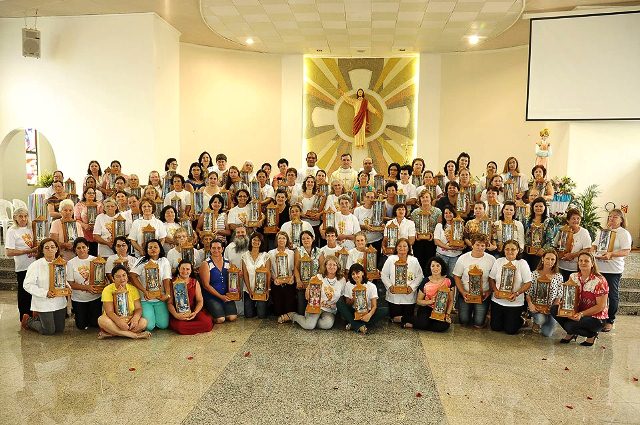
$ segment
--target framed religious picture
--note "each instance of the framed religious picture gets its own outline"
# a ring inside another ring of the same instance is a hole
[[[172,289],[175,309],[178,314],[188,314],[192,312],[190,307],[187,286],[187,282],[181,278],[177,278],[172,284]]]
[[[86,209],[87,221],[89,225],[94,225],[95,223],[96,218],[98,214],[98,207],[97,203],[93,202],[87,202],[85,203]]]
[[[392,221],[385,227],[385,235],[387,239],[387,249],[391,250],[395,250],[399,236],[399,229],[397,225]]]
[[[261,194],[260,185],[255,176],[254,176],[252,180],[248,183],[250,196],[252,200],[259,201],[261,200]]]
[[[249,180],[249,173],[245,171],[242,171],[238,174],[240,174],[240,178],[243,183],[247,185],[249,185],[250,181]]]
[[[330,189],[330,185],[327,183],[323,183],[325,184],[318,184],[317,187],[317,192],[325,196],[323,197],[327,197],[329,195]]]
[[[434,297],[434,302],[430,316],[430,318],[435,320],[442,321],[446,321],[447,309],[449,302],[450,293],[451,293],[450,289],[444,286],[439,288]]]
[[[106,260],[99,256],[90,262],[89,284],[92,286],[104,288],[108,283],[107,281],[105,268]]]
[[[154,201],[155,207],[154,216],[159,219],[160,217],[161,212],[164,206],[162,199],[158,199]]]
[[[433,203],[435,201],[437,197],[437,191],[436,189],[437,185],[435,179],[434,179],[429,178],[424,180],[425,189],[430,195]]]
[[[61,220],[62,227],[63,231],[63,237],[65,242],[69,242],[73,243],[78,236],[77,225],[75,220],[71,220],[63,221]]]
[[[228,211],[230,208],[230,195],[229,190],[228,190],[224,187],[220,189],[219,194],[223,201],[222,211]]]
[[[183,215],[184,211],[183,206],[182,199],[176,195],[174,195],[174,196],[170,201],[171,206],[176,210],[177,214],[177,215],[176,219],[180,219]]]
[[[515,219],[521,222],[521,223],[525,223],[529,215],[529,209],[527,204],[525,204],[522,200],[518,200],[516,201],[515,212]]]
[[[330,206],[323,212],[323,224],[325,231],[328,227],[332,227],[336,228],[335,210]]]
[[[478,232],[481,234],[486,235],[490,241],[492,237],[493,223],[487,214],[484,215],[478,219]]]
[[[448,244],[450,247],[456,249],[465,247],[464,238],[464,220],[460,216],[456,216],[448,229]]]
[[[193,268],[195,269],[195,263],[194,265],[195,260],[194,255],[194,249],[192,244],[188,242],[181,246],[180,245],[180,250],[181,260],[187,261],[191,263]]]
[[[301,281],[306,287],[310,280],[313,275],[313,262],[309,255],[305,252],[300,258],[299,265],[300,263],[300,268],[299,272]]]
[[[202,214],[204,210],[204,193],[201,191],[195,191],[193,194],[193,203],[194,213],[196,216]]]
[[[399,189],[396,195],[396,199],[398,204],[406,204],[407,200],[407,194],[404,193],[403,189]]]
[[[69,194],[76,194],[76,183],[72,180],[69,177],[64,183],[65,192],[66,192]]]
[[[325,199],[326,199],[326,195],[316,192],[312,207],[311,208],[308,212],[312,213],[313,214],[320,214],[324,205]]]
[[[379,195],[383,194],[385,191],[385,179],[384,175],[380,174],[375,174],[373,184],[375,192]]]
[[[202,227],[203,231],[208,232],[212,232],[214,229],[214,212],[210,208],[206,208],[203,212],[203,223]]]
[[[303,227],[303,222],[299,218],[291,221],[291,232],[292,234],[291,239],[291,243],[292,243],[294,247],[301,246],[301,235]]]
[[[497,244],[499,251],[502,251],[505,243],[511,240],[515,240],[515,229],[516,231],[515,223],[511,220],[505,220],[501,222],[500,230],[497,235]]]
[[[431,225],[433,221],[430,213],[425,212],[420,208],[417,213],[415,218],[416,236],[416,240],[432,240],[433,236],[432,226]]]
[[[339,251],[335,252],[335,256],[337,257],[339,266],[343,271],[347,271],[347,266],[349,254],[348,250],[343,246]]]
[[[539,313],[549,314],[550,310],[550,304],[549,299],[551,283],[551,278],[539,275],[537,281],[532,283],[531,288],[529,292],[533,303]]]
[[[487,214],[491,220],[495,222],[499,219],[500,213],[500,205],[497,201],[493,200],[487,202]]]
[[[254,286],[252,300],[257,301],[267,301],[269,297],[269,285],[267,277],[268,275],[268,270],[265,266],[255,269],[255,284]]]
[[[598,239],[596,242],[596,256],[600,257],[601,256],[608,252],[613,252],[614,245],[617,233],[616,231],[608,228],[606,229],[601,229]]]
[[[71,295],[71,288],[68,286],[66,272],[66,261],[60,256],[59,256],[49,264],[49,291],[56,297],[68,296]]]
[[[512,179],[508,179],[508,180],[504,182],[503,189],[503,194],[505,202],[508,201],[515,201],[516,197],[516,190],[515,183]]]
[[[289,255],[285,252],[278,251],[275,257],[276,267],[276,279],[281,279],[285,280],[290,278],[289,263]]]
[[[474,264],[469,268],[468,275],[469,279],[468,284],[468,294],[466,302],[473,304],[478,304],[482,303],[483,293],[483,271],[478,267]]]
[[[506,299],[510,298],[514,291],[516,268],[511,261],[510,261],[501,267],[501,275],[500,280],[497,284],[497,290],[495,294],[496,298],[501,299]]]
[[[241,274],[242,270],[233,264],[231,264],[228,270],[228,278],[227,291],[226,295],[229,300],[234,301],[239,301],[241,298]]]
[[[278,208],[276,204],[272,203],[265,208],[266,214],[266,218],[264,230],[264,234],[276,234],[279,230],[279,217]]]
[[[561,257],[566,253],[571,252],[573,245],[573,232],[569,225],[565,225],[559,228],[557,233],[555,242],[556,248],[558,252],[559,257]]]
[[[73,203],[75,206],[79,201],[79,196],[77,194],[73,193],[68,195],[68,199],[70,199]]]
[[[122,265],[128,272],[130,271],[128,259],[125,257],[126,258],[121,258],[119,257],[114,260],[113,267],[114,267],[117,265]]]
[[[35,247],[39,245],[41,241],[48,237],[48,224],[46,218],[42,216],[39,216],[32,221],[32,228],[33,236],[34,240],[33,245]]]
[[[423,179],[421,175],[413,174],[411,177],[411,182],[416,188],[422,185],[423,183]]]
[[[156,229],[148,223],[146,226],[142,228],[143,243],[143,247],[151,240],[155,238],[156,233]]]
[[[380,279],[380,273],[377,267],[377,259],[378,251],[371,245],[365,250],[365,262],[364,267],[366,272],[366,276],[367,280],[371,281],[375,279]]]
[[[181,227],[182,228],[186,231],[189,238],[193,238],[193,229],[191,221],[188,216],[184,216],[180,221],[179,223]]]
[[[537,255],[538,252],[542,247],[544,231],[544,223],[538,223],[532,222],[529,228],[529,234],[528,236],[529,244],[527,247],[527,252],[532,255]]]
[[[369,311],[369,306],[368,300],[366,294],[366,286],[360,283],[353,287],[352,292],[353,307],[354,311],[354,316],[355,320],[361,320]]]
[[[124,318],[127,322],[131,319],[131,315],[129,313],[129,294],[126,287],[119,289],[115,289],[113,293],[113,301],[114,313],[118,316]]]
[[[138,200],[142,198],[142,187],[140,186],[137,187],[129,188],[129,192],[132,196],[133,195],[137,196]]]
[[[440,188],[442,192],[445,192],[445,185],[444,176],[440,170],[434,178],[436,185]]]
[[[308,289],[309,293],[308,302],[305,311],[310,314],[319,314],[321,311],[321,301],[322,287],[323,283],[321,279],[314,275],[309,281],[308,285]]]
[[[144,266],[145,288],[149,293],[150,298],[157,298],[161,297],[163,292],[162,287],[162,283],[159,272],[159,267],[157,263],[153,260],[149,260]]]
[[[476,190],[476,185],[474,184],[470,184],[469,186],[463,187],[460,188],[460,193],[465,193],[468,201],[470,205],[470,210],[472,207],[472,203],[475,198]]]
[[[120,237],[120,236],[125,237],[127,236],[126,227],[126,219],[120,214],[119,214],[112,220],[113,226],[113,238]]]
[[[372,208],[372,214],[370,222],[371,229],[376,232],[380,232],[384,230],[385,199],[380,195],[373,201]]]
[[[558,311],[558,317],[570,317],[574,315],[577,311],[579,300],[579,284],[570,279],[562,284],[562,296],[560,305]]]
[[[390,288],[390,292],[393,294],[409,294],[412,292],[412,288],[408,284],[408,262],[401,260],[397,260],[394,265],[395,277],[393,283]]]
[[[515,193],[516,195],[520,195],[521,193],[521,182],[522,176],[516,172],[514,172],[511,177],[515,185]]]
[[[458,215],[463,215],[467,213],[468,212],[469,204],[469,200],[466,193],[462,192],[459,192],[456,198],[456,206],[455,204],[456,211]]]
[[[261,205],[259,201],[255,199],[251,199],[253,200],[248,204],[248,210],[247,227],[258,227],[261,215]]]
[[[169,192],[170,193],[172,190],[172,176],[171,176],[167,173],[163,180],[162,197],[165,198]]]

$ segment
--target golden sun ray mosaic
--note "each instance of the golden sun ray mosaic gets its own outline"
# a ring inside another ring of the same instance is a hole
[[[365,157],[372,157],[377,172],[385,174],[389,164],[393,162],[403,164],[414,158],[416,147],[416,133],[419,56],[392,58],[336,58],[304,57],[304,134],[305,152],[312,151],[318,153],[318,166],[330,173],[340,167],[340,154],[351,153],[353,158],[353,167],[359,170]],[[366,134],[364,146],[356,146],[353,130],[354,118],[358,111],[354,105],[358,89],[363,89],[365,98],[369,104],[369,130]]]

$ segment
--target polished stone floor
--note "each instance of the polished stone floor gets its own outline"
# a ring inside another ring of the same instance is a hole
[[[230,424],[355,424],[517,424],[640,423],[640,317],[620,317],[613,332],[602,335],[593,348],[557,344],[560,331],[550,340],[526,331],[517,337],[457,327],[441,335],[402,330],[385,324],[366,337],[338,329],[327,331],[306,331],[291,325],[277,325],[272,321],[246,320],[216,326],[210,334],[180,337],[169,331],[157,331],[149,341],[95,340],[95,332],[77,332],[69,320],[63,336],[43,337],[31,332],[20,332],[13,292],[0,292],[0,424],[76,423],[81,424]]]

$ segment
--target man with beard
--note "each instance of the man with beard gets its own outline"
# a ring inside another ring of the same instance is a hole
[[[232,241],[226,248],[224,252],[224,259],[228,261],[240,269],[242,269],[241,256],[249,250],[249,240],[246,229],[243,225],[239,225],[234,231],[232,235]],[[244,305],[242,300],[236,302],[236,308],[239,315],[244,315]]]

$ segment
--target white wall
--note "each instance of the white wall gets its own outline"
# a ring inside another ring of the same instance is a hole
[[[122,161],[125,173],[135,165],[135,172],[145,173],[154,168],[170,154],[179,149],[177,102],[178,81],[177,54],[179,33],[154,14],[90,16],[39,18],[38,23],[42,39],[42,55],[41,59],[23,58],[21,54],[21,31],[24,19],[0,19],[0,112],[0,139],[16,128],[33,127],[46,134],[56,153],[59,168],[67,175],[79,181],[85,174],[88,160],[96,159],[105,164],[116,158]],[[3,182],[0,186],[0,197],[2,187],[11,182]]]

